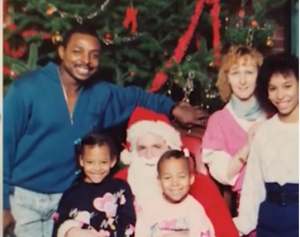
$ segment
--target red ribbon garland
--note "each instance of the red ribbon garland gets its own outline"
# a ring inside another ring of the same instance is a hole
[[[220,26],[220,22],[219,18],[220,10],[219,0],[214,0],[212,3],[213,6],[211,10],[211,16],[213,27],[213,41],[214,55],[215,61],[214,59],[214,64],[217,66],[219,66],[220,62],[220,54],[221,56],[220,49],[221,45],[220,44],[220,31],[219,33]]]
[[[6,20],[7,4],[6,0],[3,0],[3,24],[7,23],[5,22]]]
[[[24,48],[20,48],[16,50],[12,50],[9,45],[8,41],[4,41],[3,44],[3,50],[5,54],[10,56],[14,58],[20,58],[24,55],[26,51]],[[50,34],[43,32],[39,32],[35,30],[26,30],[21,33],[21,36],[25,38],[26,37],[31,37],[40,34],[43,40],[44,39],[49,39],[52,37],[51,34]],[[17,26],[13,24],[7,26],[7,29],[11,31],[15,31],[17,30]]]
[[[180,63],[185,54],[187,48],[189,44],[194,33],[196,27],[198,23],[198,20],[202,12],[205,0],[198,0],[195,6],[194,14],[192,15],[190,23],[188,28],[184,34],[182,35],[178,41],[177,47],[174,51],[173,59],[176,63]],[[211,11],[211,15],[213,24],[213,38],[214,36],[213,45],[215,47],[220,47],[220,40],[219,29],[220,25],[219,18],[219,13],[220,9],[219,0],[212,1],[213,7]],[[153,80],[152,85],[148,92],[154,92],[160,89],[166,82],[168,77],[166,73],[162,71],[158,71]],[[214,56],[216,57],[220,55],[220,49],[216,49],[214,52]],[[173,62],[169,59],[166,63],[166,67],[171,67]],[[218,65],[218,60],[216,59],[214,63]]]
[[[131,33],[136,33],[137,27],[137,19],[138,9],[133,8],[129,7],[126,10],[126,16],[123,22],[124,27],[128,29],[129,27],[130,22],[131,24]]]

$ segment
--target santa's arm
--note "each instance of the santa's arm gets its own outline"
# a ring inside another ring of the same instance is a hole
[[[200,202],[203,206],[209,218],[213,225],[215,232],[215,236],[220,237],[239,237],[238,232],[233,222],[230,214],[228,209],[223,200],[219,191],[216,186],[210,178],[206,176],[201,174],[197,174],[195,181],[191,189],[190,194]]]

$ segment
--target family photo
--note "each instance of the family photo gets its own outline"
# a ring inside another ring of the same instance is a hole
[[[131,0],[127,1],[103,0],[86,1],[72,0],[3,0],[3,103],[1,107],[3,172],[2,185],[3,237],[286,237],[299,237],[299,0],[293,0]]]

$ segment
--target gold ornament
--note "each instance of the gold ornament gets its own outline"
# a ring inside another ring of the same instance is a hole
[[[214,63],[212,62],[210,62],[209,65],[209,67],[214,67]]]
[[[182,72],[180,72],[182,71],[178,72],[178,76],[181,77],[182,77]]]
[[[53,44],[55,44],[55,45],[62,42],[63,40],[63,39],[62,35],[58,32],[57,31],[54,35],[53,33],[52,40]]]
[[[46,14],[49,16],[53,15],[53,13],[57,10],[52,6],[51,6],[46,10]]]
[[[270,36],[269,36],[266,41],[266,45],[270,47],[272,47],[273,46],[273,42]]]

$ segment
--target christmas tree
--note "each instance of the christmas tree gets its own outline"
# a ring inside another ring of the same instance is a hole
[[[185,96],[194,104],[200,104],[207,107],[214,103],[218,103],[218,94],[214,88],[220,57],[222,50],[232,44],[246,44],[262,49],[272,47],[271,35],[277,25],[268,16],[268,12],[282,5],[285,0],[254,0],[250,1],[224,0],[220,1],[216,0],[132,0],[126,1],[104,0],[85,1],[81,0],[15,0],[14,5],[14,24],[6,25],[4,32],[5,37],[4,48],[4,70],[6,87],[19,75],[36,69],[47,60],[55,59],[57,46],[62,40],[62,33],[71,27],[75,20],[79,24],[85,21],[93,22],[104,45],[100,61],[101,68],[111,72],[110,76],[113,82],[122,86],[135,85],[142,87],[150,92],[165,93],[171,95],[176,100],[181,100]],[[247,10],[250,6],[254,13],[249,14]],[[5,3],[10,5],[10,0]]]

